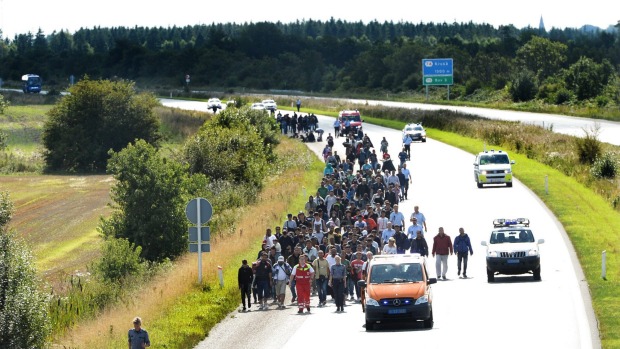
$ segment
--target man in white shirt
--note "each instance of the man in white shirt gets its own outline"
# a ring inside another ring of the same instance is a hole
[[[393,207],[394,211],[390,214],[390,222],[394,225],[398,225],[404,228],[405,224],[405,220],[404,216],[401,211],[400,213],[398,210],[398,206],[396,203]]]
[[[330,190],[328,195],[325,199],[325,203],[327,207],[327,212],[330,217],[331,215],[331,210],[333,205],[337,202],[337,198],[334,194],[334,190]]]
[[[390,218],[386,217],[386,212],[383,210],[380,211],[380,216],[377,220],[377,231],[382,232],[383,232],[383,230],[387,229],[387,225],[389,221],[389,219]]]
[[[424,231],[423,227],[419,224],[417,222],[417,218],[413,217],[411,220],[412,223],[410,227],[408,228],[407,233],[407,238],[410,240],[415,239],[418,231],[421,232],[423,238],[424,236]]]
[[[412,180],[411,173],[409,169],[406,168],[407,164],[404,164],[401,168],[401,172],[404,176],[406,180],[404,185],[402,189],[403,189],[404,193],[403,194],[405,199],[409,198],[408,197],[408,192],[409,186],[412,182]]]
[[[381,238],[382,245],[383,245],[387,244],[389,239],[395,234],[395,230],[393,229],[392,228],[392,223],[390,222],[388,222],[387,227],[382,233]]]
[[[415,219],[416,217],[417,221],[418,224],[423,226],[425,232],[427,232],[427,228],[425,216],[420,211],[419,213],[419,208],[416,204],[416,206],[414,206],[414,212],[411,214],[410,221],[412,221],[414,217]]]
[[[267,249],[270,249],[273,245],[274,247],[274,240],[276,240],[276,236],[271,234],[273,233],[272,232],[270,228],[267,228],[266,233],[266,237],[265,235],[264,242],[265,244]]]

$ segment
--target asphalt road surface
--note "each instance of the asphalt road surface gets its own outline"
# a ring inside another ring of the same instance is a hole
[[[408,217],[416,204],[427,218],[428,230],[426,238],[432,249],[432,238],[442,226],[453,239],[461,226],[471,239],[475,254],[469,258],[468,279],[459,279],[456,273],[456,256],[449,257],[448,280],[433,285],[433,306],[435,327],[427,331],[420,325],[386,325],[373,332],[366,332],[360,304],[347,304],[344,313],[335,313],[335,305],[329,302],[325,308],[313,307],[310,315],[297,315],[295,306],[290,304],[286,310],[277,310],[274,305],[268,311],[233,312],[208,335],[195,349],[218,348],[297,348],[301,346],[358,347],[382,347],[386,344],[420,346],[426,348],[469,347],[484,348],[599,348],[600,343],[585,281],[571,246],[560,224],[537,197],[517,180],[512,188],[502,186],[477,188],[473,176],[473,155],[430,139],[425,143],[412,144],[412,157],[407,166],[412,172],[413,182],[407,200],[400,204],[400,211]],[[495,218],[529,217],[535,237],[546,239],[541,248],[542,281],[534,282],[531,275],[496,276],[496,283],[490,284],[486,281],[484,248],[479,242],[487,238]],[[378,149],[381,137],[385,136],[390,143],[389,152],[395,157],[401,147],[401,131],[365,124],[364,129]],[[327,133],[332,131],[333,118],[320,117],[321,126]],[[322,143],[308,144],[318,155],[326,145]],[[163,100],[164,105],[183,107],[184,102]],[[427,263],[430,276],[436,274],[432,257]],[[336,150],[343,156],[342,139],[336,139]],[[318,299],[312,296],[312,304],[317,305]]]

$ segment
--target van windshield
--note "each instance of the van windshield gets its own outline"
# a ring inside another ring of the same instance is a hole
[[[392,283],[415,282],[423,281],[422,265],[418,263],[404,263],[400,264],[380,264],[372,266],[370,277],[370,283]]]
[[[343,122],[347,120],[351,121],[352,122],[360,122],[361,120],[360,116],[358,115],[344,115],[341,117]]]
[[[488,155],[482,155],[480,158],[480,165],[497,164],[510,164],[509,159],[507,155],[505,154],[490,154]]]
[[[514,243],[528,243],[535,242],[535,240],[531,230],[517,230],[513,231],[507,230],[503,230],[501,231],[494,231],[491,235],[490,242],[491,244]]]

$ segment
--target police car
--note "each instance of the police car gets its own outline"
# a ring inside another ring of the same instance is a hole
[[[404,141],[405,137],[410,137],[412,141],[417,141],[426,142],[426,134],[425,130],[421,124],[417,123],[418,124],[407,124],[403,129],[403,139]]]
[[[500,184],[505,183],[507,187],[512,187],[512,170],[511,165],[516,163],[514,160],[510,160],[508,155],[505,151],[498,150],[482,151],[476,156],[474,164],[474,175],[478,188],[482,188],[484,184]]]
[[[539,245],[544,243],[544,239],[540,239],[536,240],[533,233],[529,227],[530,223],[529,219],[523,218],[515,219],[495,219],[493,222],[494,229],[491,233],[488,241],[481,241],[482,246],[486,246],[486,256],[487,276],[488,282],[494,282],[496,274],[513,275],[531,273],[536,281],[541,281],[540,254]]]

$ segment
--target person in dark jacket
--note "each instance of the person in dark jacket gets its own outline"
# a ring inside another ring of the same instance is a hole
[[[393,239],[394,237],[397,248],[397,254],[405,254],[406,249],[410,248],[409,247],[409,240],[407,239],[407,235],[401,230],[400,225],[394,225],[394,230],[395,228],[396,232],[393,236]]]
[[[422,256],[428,256],[428,246],[426,241],[422,235],[422,230],[417,230],[415,239],[411,239],[410,242],[411,245],[410,250],[411,253],[418,253]]]
[[[462,227],[459,230],[459,234],[454,240],[454,251],[457,255],[458,276],[462,275],[461,274],[461,270],[463,270],[463,278],[467,278],[466,271],[467,269],[468,253],[473,255],[473,251],[469,236],[465,233]],[[460,268],[463,261],[463,269]]]
[[[433,239],[432,255],[436,258],[436,270],[438,280],[440,277],[444,280],[447,280],[446,274],[448,267],[448,256],[453,254],[453,245],[450,237],[444,231],[444,227],[439,227],[438,233]]]
[[[248,264],[247,260],[243,260],[242,265],[239,269],[238,274],[238,286],[241,293],[241,298],[243,306],[243,311],[246,311],[246,305],[245,301],[247,297],[247,308],[251,308],[251,294],[253,279],[253,273],[252,269]]]

